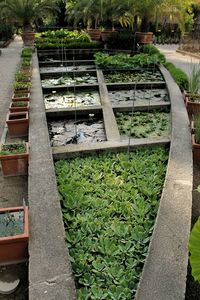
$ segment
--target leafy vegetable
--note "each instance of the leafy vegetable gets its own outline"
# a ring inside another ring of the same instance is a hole
[[[196,280],[200,282],[200,217],[195,224],[191,232],[189,240],[189,248],[190,254],[191,254],[189,258],[192,269],[192,275],[194,278]]]
[[[25,153],[26,151],[26,144],[24,143],[16,143],[14,144],[3,144],[1,147],[0,155],[1,153],[1,155],[18,154]]]
[[[129,156],[125,153],[113,154],[103,154],[95,157],[77,158],[66,161],[57,161],[55,166],[58,188],[62,198],[62,206],[63,218],[66,230],[66,237],[78,291],[78,299],[111,299],[128,300],[133,299],[145,259],[147,254],[149,241],[151,236],[164,180],[168,155],[165,149],[159,147],[152,149],[142,149],[131,152]]]

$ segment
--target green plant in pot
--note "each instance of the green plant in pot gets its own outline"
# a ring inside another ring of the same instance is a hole
[[[11,144],[4,144],[0,146],[0,159],[2,167],[2,172],[4,177],[12,176],[25,175],[27,174],[28,170],[28,164],[29,148],[28,143],[15,143]]]
[[[32,25],[36,21],[41,18],[45,16],[56,7],[53,1],[43,0],[0,0],[0,5],[1,13],[7,17],[7,19],[10,19],[11,21],[16,23],[23,27],[22,40],[23,38],[24,45],[29,46],[33,45],[34,41],[35,34],[34,34]]]
[[[31,87],[31,82],[20,82],[16,81],[14,84],[14,88],[15,92],[18,91],[25,91],[29,92]]]
[[[193,65],[191,74],[189,77],[189,81],[188,92],[186,95],[186,105],[189,117],[192,119],[194,116],[200,113],[200,71],[200,65]]]
[[[194,160],[199,160],[200,158],[200,114],[198,114],[195,116],[194,125],[194,134],[192,134],[192,142],[193,156]]]

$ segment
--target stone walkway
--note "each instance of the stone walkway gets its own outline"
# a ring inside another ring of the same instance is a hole
[[[200,61],[199,59],[191,57],[188,55],[184,55],[180,53],[177,53],[176,50],[179,47],[176,45],[157,45],[157,47],[165,56],[167,60],[168,61],[172,62],[176,67],[180,68],[184,71],[185,71],[188,76],[190,76],[192,69],[193,65],[199,65]],[[192,219],[192,227],[200,215],[200,194],[196,190],[197,186],[200,185],[200,162],[194,162],[193,165],[193,196]],[[200,284],[194,281],[191,275],[189,269],[187,281],[186,296],[185,300],[200,300]]]
[[[2,136],[4,132],[5,122],[13,90],[14,76],[20,61],[20,57],[22,46],[22,42],[20,37],[16,37],[10,44],[8,47],[1,50],[2,53],[0,57],[0,138],[2,141]],[[23,199],[27,204],[27,193],[28,189],[27,184],[27,176],[21,176],[6,178],[3,177],[0,168],[0,207],[23,206]],[[21,282],[20,286],[14,294],[10,295],[0,295],[0,300],[10,300],[14,299],[18,300],[27,299],[26,293],[27,289],[27,266],[23,264],[7,267],[12,272],[16,272],[20,278]],[[2,267],[0,269],[0,278],[1,274]]]

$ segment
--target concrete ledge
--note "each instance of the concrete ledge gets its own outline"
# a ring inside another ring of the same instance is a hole
[[[190,230],[191,220],[192,194],[192,176],[193,168],[191,145],[191,136],[189,128],[189,121],[180,90],[172,78],[167,70],[162,67],[161,70],[166,81],[171,100],[172,132],[170,152],[167,172],[159,209],[156,220],[154,231],[151,240],[147,257],[145,263],[140,281],[135,298],[137,300],[181,300],[185,299],[185,292],[188,258],[188,251],[187,247]]]
[[[34,54],[33,61],[32,94],[32,99],[30,103],[30,113],[29,136],[30,147],[28,191],[29,199],[30,229],[29,256],[29,300],[42,300],[47,299],[72,300],[76,299],[75,287],[72,275],[71,267],[68,256],[68,252],[65,241],[65,235],[60,206],[60,200],[58,195],[51,150],[49,142],[45,111],[39,73],[38,63],[36,54]]]
[[[182,50],[177,49],[176,52],[181,53],[181,54],[190,56],[195,58],[200,59],[200,55],[190,52],[189,52]]]

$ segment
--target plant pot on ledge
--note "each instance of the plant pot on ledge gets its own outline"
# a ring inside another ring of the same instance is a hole
[[[22,92],[15,92],[12,96],[12,100],[13,102],[20,101],[30,101],[30,93]]]
[[[116,30],[106,29],[102,31],[101,34],[101,38],[103,42],[107,42],[112,36],[115,32],[116,34]]]
[[[12,113],[16,112],[20,112],[29,111],[29,102],[27,101],[14,101],[16,102],[11,102],[9,107],[9,111]]]
[[[0,229],[1,227],[0,236],[0,265],[4,265],[10,263],[14,263],[23,261],[28,258],[28,244],[29,234],[28,211],[28,207],[26,206],[23,207],[0,208]]]
[[[34,45],[35,37],[35,33],[32,31],[25,31],[21,34],[24,45],[25,46],[32,46]]]
[[[23,137],[28,135],[29,122],[28,113],[29,112],[19,112],[17,113],[8,113],[7,116],[6,121],[8,128],[9,135],[11,138],[18,137]]]
[[[185,100],[186,98],[186,107],[190,120],[194,118],[194,117],[200,113],[200,97],[199,95],[193,96],[192,96],[189,94],[187,94]]]
[[[4,177],[14,176],[23,175],[27,175],[28,171],[28,166],[29,148],[29,144],[27,143],[12,143],[14,144],[9,144],[1,145],[0,150],[0,159],[2,167],[2,172]]]
[[[152,43],[153,36],[153,32],[136,32],[135,34],[137,43],[142,44],[148,44]]]
[[[101,31],[98,29],[88,29],[87,31],[92,40],[97,41],[99,41],[101,36]]]
[[[195,134],[192,134],[192,143],[193,159],[196,161],[200,161],[200,144],[196,143],[195,136]]]

